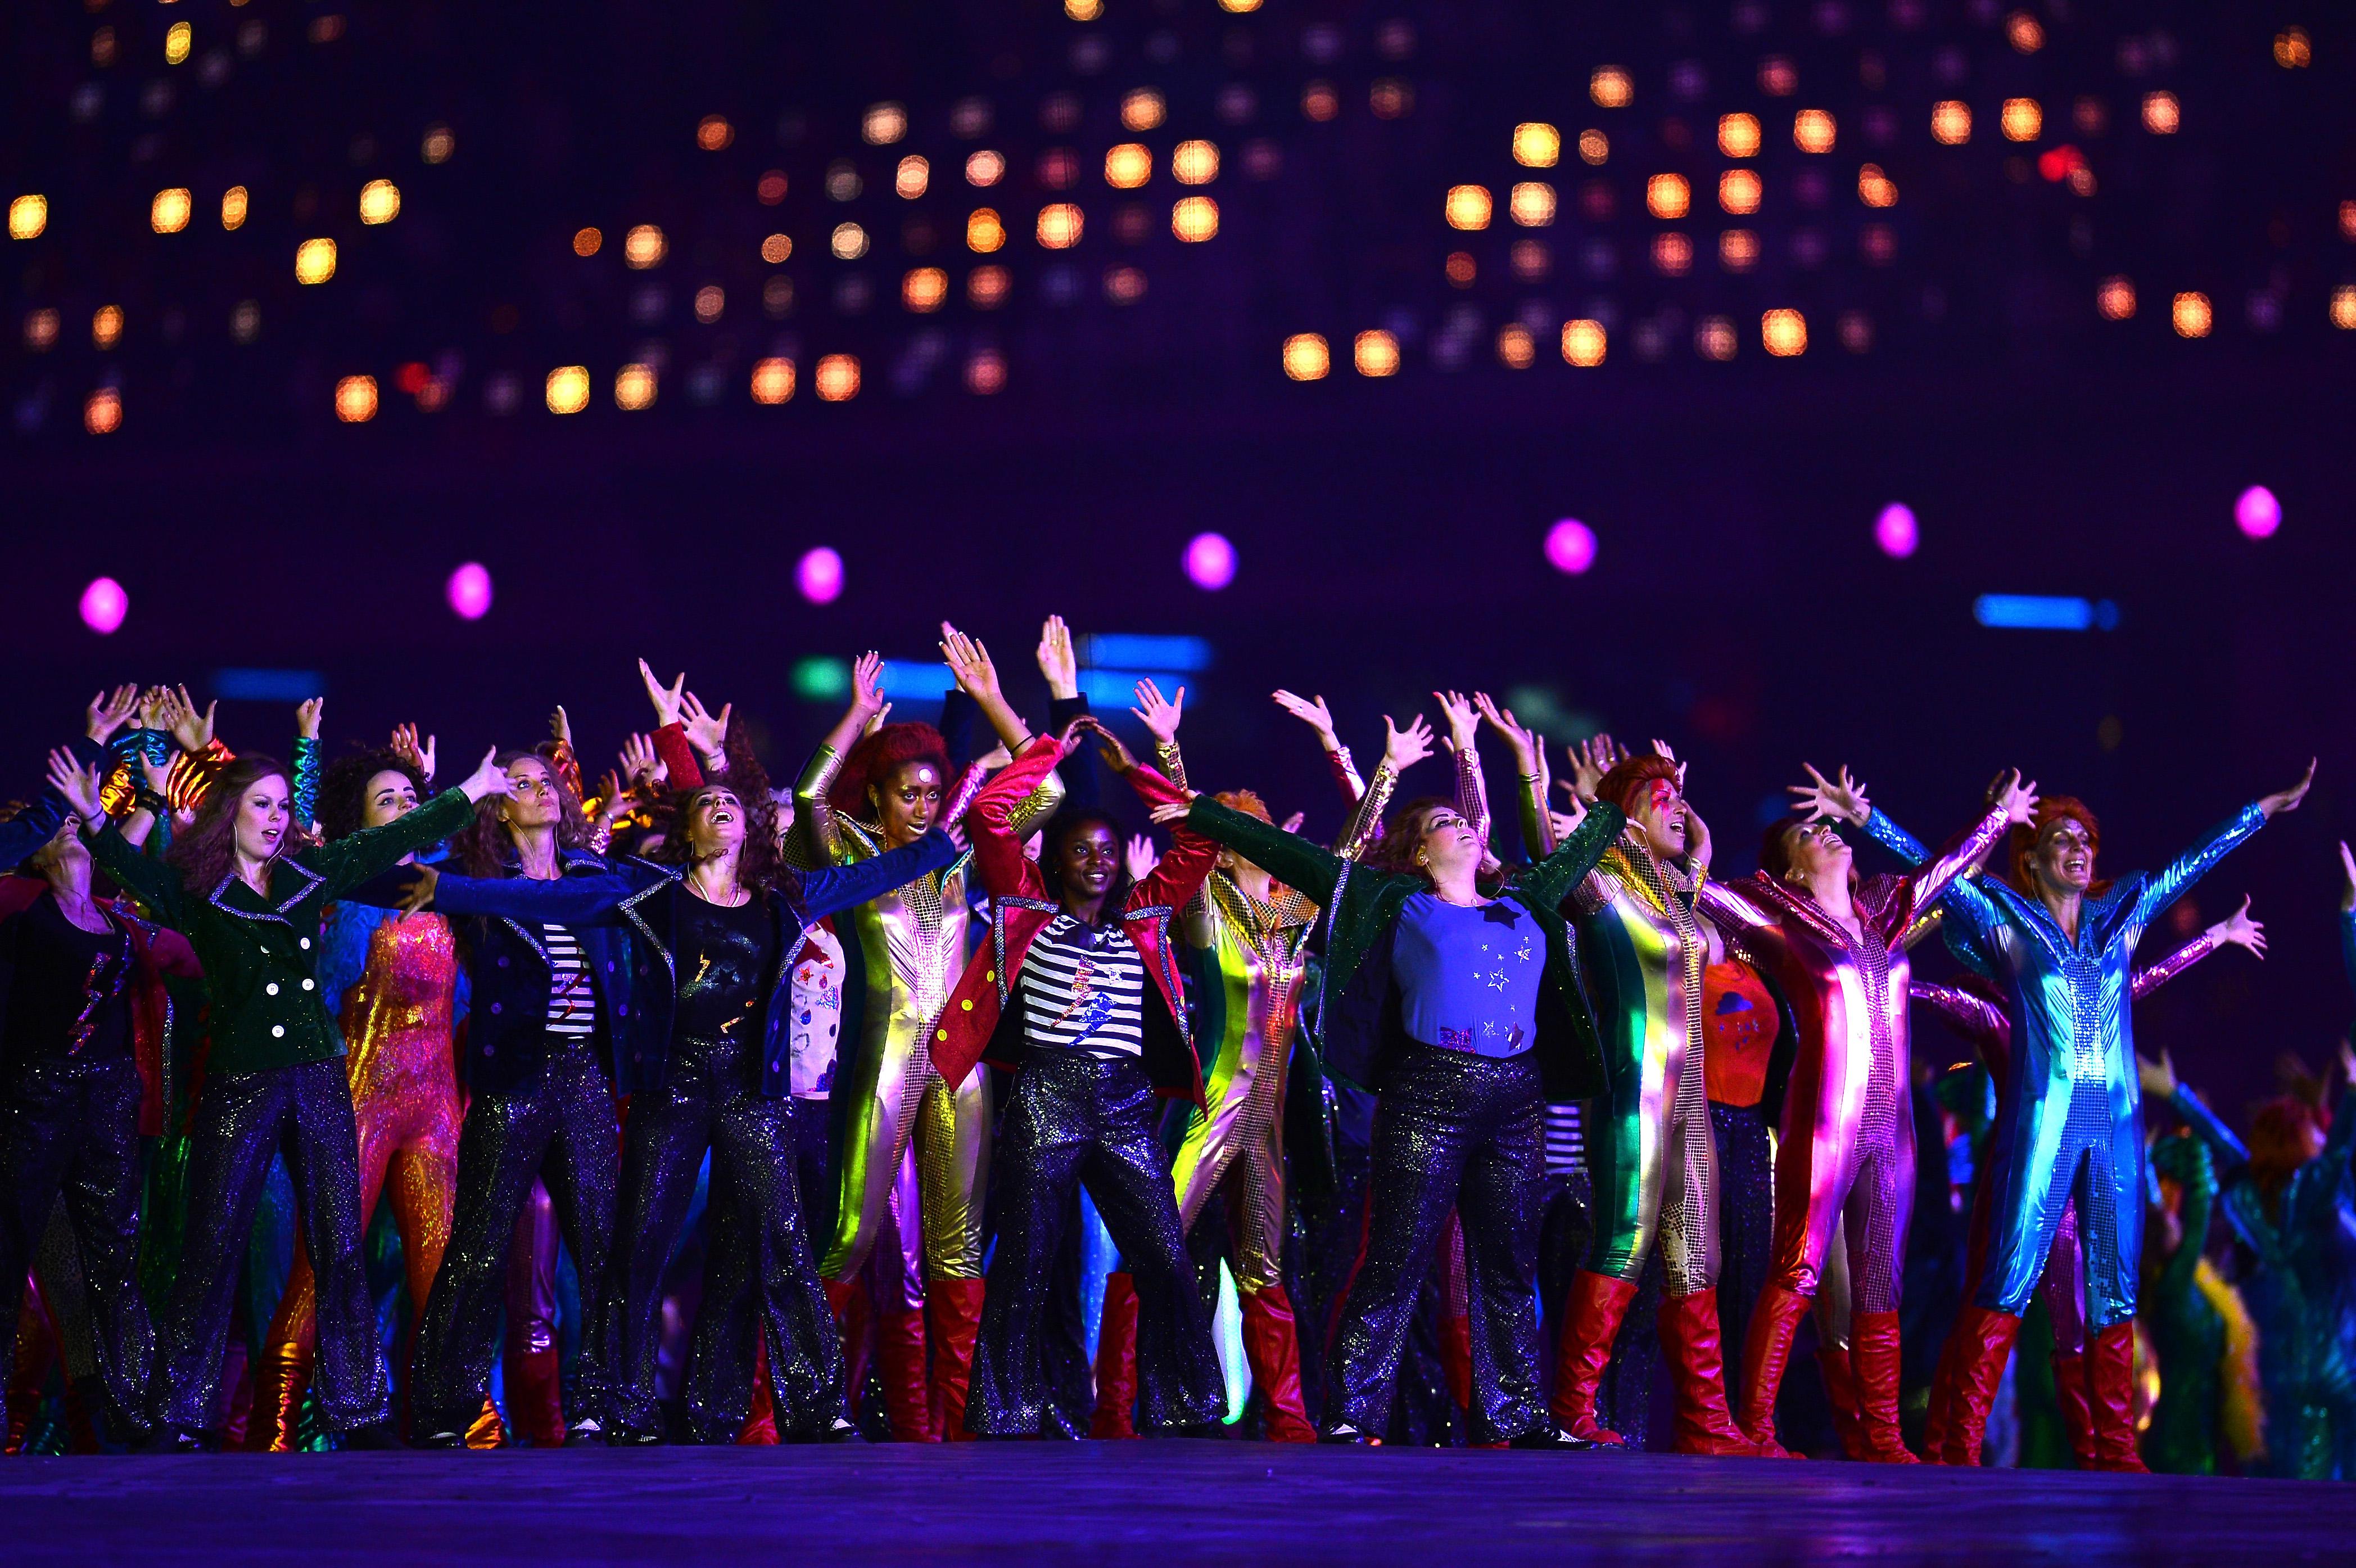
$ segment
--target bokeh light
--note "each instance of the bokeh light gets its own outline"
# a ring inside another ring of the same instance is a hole
[[[86,432],[94,435],[112,434],[120,427],[123,415],[122,401],[119,391],[112,387],[103,387],[92,392],[85,402],[84,421]]]
[[[1606,329],[1599,320],[1580,318],[1566,322],[1561,334],[1561,352],[1566,361],[1574,366],[1590,368],[1601,364],[1606,357],[1607,346]]]
[[[979,309],[993,309],[1003,303],[1012,291],[1012,275],[1004,266],[986,265],[975,269],[968,277],[967,291],[969,301]]]
[[[1447,222],[1452,228],[1462,231],[1479,231],[1489,227],[1493,204],[1491,193],[1486,187],[1475,184],[1464,184],[1450,188],[1445,198],[1444,210]]]
[[[2024,97],[2006,99],[2001,106],[2000,124],[2004,137],[2014,142],[2029,142],[2036,140],[2041,133],[2042,116],[2041,107],[2037,100]]]
[[[493,603],[493,583],[488,569],[479,563],[470,562],[460,564],[450,575],[445,585],[445,599],[451,610],[462,619],[478,620],[487,613]]]
[[[1388,331],[1375,329],[1357,333],[1354,340],[1354,365],[1360,374],[1374,378],[1388,377],[1397,373],[1400,364],[1399,346],[1396,336]]]
[[[663,231],[658,225],[641,224],[630,228],[625,235],[624,252],[626,264],[633,270],[648,270],[660,263],[668,253],[668,242]]]
[[[819,400],[833,403],[847,402],[857,395],[861,387],[861,362],[855,355],[844,352],[822,356],[816,366],[815,387]]]
[[[192,209],[192,192],[187,188],[172,188],[158,191],[151,201],[151,227],[156,234],[179,233],[188,226]]]
[[[1214,238],[1218,231],[1219,209],[1215,199],[1206,196],[1194,196],[1181,199],[1173,206],[1172,215],[1172,231],[1177,239],[1185,242],[1202,242]]]
[[[164,54],[166,64],[177,65],[187,61],[192,48],[192,25],[186,21],[178,21],[170,25],[166,33]]]
[[[1834,116],[1825,110],[1807,109],[1799,112],[1794,118],[1793,134],[1794,145],[1801,151],[1812,154],[1823,154],[1831,151],[1836,144],[1837,127]]]
[[[1779,308],[1764,312],[1762,320],[1762,343],[1772,357],[1794,357],[1804,353],[1808,346],[1806,325],[1803,313],[1795,309]]]
[[[1532,122],[1519,124],[1515,128],[1512,140],[1512,154],[1517,163],[1532,167],[1553,167],[1559,162],[1561,137],[1558,128],[1550,124]]]
[[[120,628],[127,616],[128,594],[115,579],[102,575],[89,582],[80,597],[79,613],[84,625],[100,635],[110,635]]]
[[[120,306],[110,304],[93,313],[91,332],[93,346],[102,349],[112,349],[119,343],[124,328],[124,314]]]
[[[2106,320],[2122,321],[2132,318],[2136,309],[2136,293],[2132,280],[2121,274],[2104,277],[2098,288],[2097,297],[2098,310]]]
[[[334,276],[337,264],[337,244],[332,238],[316,238],[304,241],[298,247],[295,262],[297,283],[308,285],[324,284]]]
[[[2180,124],[2180,110],[2178,99],[2172,92],[2159,91],[2147,93],[2142,102],[2142,120],[2146,129],[2154,134],[2173,134],[2179,130]]]
[[[833,255],[840,260],[858,260],[867,253],[870,242],[868,234],[862,225],[854,221],[844,221],[835,226],[830,237],[830,249]]]
[[[1880,166],[1870,162],[1860,166],[1858,184],[1858,196],[1862,203],[1869,208],[1885,209],[1895,205],[1898,199],[1898,190],[1894,182],[1890,179]]]
[[[973,210],[967,222],[967,242],[969,249],[979,253],[992,253],[1004,246],[1006,236],[1000,214],[992,209],[983,208]]]
[[[1055,203],[1043,208],[1037,219],[1036,236],[1039,243],[1045,249],[1067,249],[1078,243],[1084,230],[1083,215],[1078,206],[1068,203]]]
[[[2356,330],[2356,285],[2342,285],[2333,290],[2329,306],[2329,319],[2335,328],[2343,330]]]
[[[1722,114],[1719,124],[1718,141],[1721,155],[1735,158],[1749,158],[1757,156],[1762,144],[1762,128],[1756,116],[1747,113]]]
[[[760,247],[760,252],[763,262],[772,265],[780,264],[791,257],[792,242],[789,236],[779,231],[765,237]]]
[[[751,375],[751,394],[755,402],[766,405],[781,404],[790,400],[796,390],[796,374],[794,362],[788,358],[772,357],[756,360]]]
[[[696,133],[697,145],[706,151],[721,151],[732,145],[734,137],[734,127],[724,116],[716,113],[704,115],[699,122]]]
[[[16,240],[28,240],[37,237],[45,231],[48,219],[48,205],[45,196],[37,194],[27,194],[11,199],[8,219],[10,238]]]
[[[1173,177],[1182,184],[1199,185],[1210,183],[1217,177],[1220,166],[1220,154],[1216,145],[1205,139],[1189,139],[1179,143],[1172,153],[1171,166]]]
[[[657,395],[658,379],[652,368],[647,364],[635,362],[623,365],[616,374],[614,385],[614,396],[616,406],[625,411],[639,411],[650,406]]]
[[[375,379],[368,374],[341,377],[335,386],[334,407],[338,421],[349,424],[366,423],[375,417],[379,404],[379,391]]]
[[[427,126],[421,142],[421,157],[427,165],[439,165],[447,161],[455,150],[455,138],[448,125],[437,123]]]
[[[597,227],[588,226],[576,231],[572,242],[572,248],[576,255],[585,258],[597,254],[603,244],[603,233]]]
[[[906,273],[903,279],[902,296],[904,307],[913,313],[928,314],[938,310],[947,298],[948,280],[946,271],[938,268],[916,268]]]
[[[1330,346],[1323,335],[1309,333],[1292,335],[1285,339],[1282,348],[1282,367],[1287,377],[1299,382],[1320,380],[1329,375],[1331,365]]]
[[[1129,91],[1122,99],[1120,114],[1123,125],[1133,133],[1155,129],[1162,124],[1166,113],[1165,100],[1159,91],[1149,88],[1139,88]]]
[[[359,211],[363,225],[376,226],[390,222],[399,214],[401,208],[401,192],[391,180],[379,178],[369,181],[363,187],[359,196]]]
[[[1508,368],[1518,371],[1529,369],[1536,361],[1536,346],[1534,337],[1526,328],[1515,322],[1500,328],[1496,342],[1498,360]]]
[[[2213,311],[2211,300],[2205,293],[2192,291],[2176,294],[2172,302],[2171,319],[2174,329],[2179,336],[2190,339],[2210,336],[2213,324]]]
[[[1875,520],[1874,535],[1877,544],[1883,553],[1894,559],[1906,559],[1914,553],[1919,542],[1918,519],[1912,508],[1901,502],[1892,502],[1881,510]]]
[[[1607,134],[1600,129],[1590,128],[1581,132],[1578,141],[1580,155],[1583,161],[1590,166],[1600,166],[1608,161],[1610,154],[1610,143]]]
[[[996,184],[1004,176],[1006,166],[1004,156],[997,151],[983,148],[969,155],[965,166],[967,182],[980,188]]]
[[[1188,578],[1197,586],[1209,591],[1222,591],[1233,582],[1237,570],[1237,553],[1231,542],[1222,533],[1206,532],[1194,536],[1187,544],[1183,557],[1183,568]]]
[[[1126,143],[1114,145],[1107,152],[1103,174],[1108,185],[1119,189],[1134,189],[1150,181],[1152,170],[1152,154],[1141,143]]]
[[[708,285],[698,289],[693,299],[692,307],[695,317],[701,324],[710,325],[719,320],[724,312],[725,303],[725,290],[719,285]]]
[[[545,392],[546,405],[552,413],[569,415],[579,413],[587,406],[591,389],[590,375],[585,366],[573,365],[552,370],[546,378]]]
[[[1592,567],[1597,553],[1597,538],[1591,528],[1580,520],[1566,518],[1554,522],[1547,534],[1544,546],[1547,560],[1558,573],[1574,575],[1583,575]]]
[[[1682,219],[1688,212],[1690,205],[1690,186],[1684,176],[1672,173],[1653,175],[1647,181],[1646,193],[1647,209],[1655,218],[1665,220]]]
[[[1730,318],[1723,316],[1708,316],[1700,318],[1696,324],[1695,339],[1697,352],[1703,358],[1720,362],[1732,360],[1736,356],[1739,343],[1738,335]]]
[[[1969,142],[1972,132],[1972,114],[1968,105],[1960,101],[1948,100],[1934,104],[1932,116],[1932,131],[1934,140],[1944,145],[1961,145]]]
[[[831,604],[841,596],[845,580],[844,562],[839,553],[831,547],[819,546],[805,553],[796,565],[796,583],[798,590],[807,602],[816,605]]]
[[[1557,209],[1557,190],[1551,183],[1533,180],[1515,183],[1509,194],[1509,212],[1515,224],[1526,227],[1549,227],[1555,220]]]
[[[1719,176],[1719,197],[1720,207],[1730,214],[1747,215],[1758,211],[1762,197],[1762,183],[1757,172],[1748,168],[1726,170]]]
[[[991,395],[1002,390],[1007,381],[1007,366],[1003,355],[993,349],[977,351],[969,360],[965,370],[965,383],[969,391],[979,395]]]
[[[912,154],[902,158],[896,167],[894,177],[894,192],[904,199],[916,199],[926,194],[929,184],[929,162],[924,156]]]
[[[1590,90],[1591,101],[1600,107],[1613,108],[1625,106],[1633,101],[1633,85],[1627,70],[1615,65],[1597,67],[1591,74]]]
[[[2268,487],[2258,485],[2245,489],[2237,499],[2234,510],[2236,524],[2244,535],[2254,540],[2270,538],[2279,528],[2282,514],[2279,501]]]
[[[232,231],[241,227],[245,221],[250,209],[250,199],[247,188],[241,186],[232,186],[224,192],[220,204],[220,220],[223,230]]]

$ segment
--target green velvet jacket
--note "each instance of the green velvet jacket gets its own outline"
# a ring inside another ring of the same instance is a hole
[[[473,804],[455,787],[391,824],[360,831],[329,843],[279,856],[272,863],[267,899],[232,873],[209,891],[188,888],[178,867],[133,848],[112,821],[89,842],[94,862],[161,922],[185,935],[201,964],[208,1006],[204,1049],[207,1073],[241,1074],[339,1058],[346,1048],[316,976],[325,907],[337,897],[388,870],[408,854],[457,832],[473,821]]]
[[[1200,795],[1190,808],[1188,822],[1204,835],[1234,850],[1321,906],[1325,961],[1319,999],[1320,1043],[1329,1073],[1374,1089],[1387,1054],[1404,1041],[1389,972],[1389,956],[1398,918],[1408,896],[1430,887],[1419,875],[1378,872]],[[1599,802],[1564,843],[1543,861],[1516,870],[1508,886],[1541,924],[1547,949],[1535,1049],[1549,1101],[1591,1099],[1607,1088],[1601,1047],[1576,959],[1575,937],[1558,907],[1617,838],[1626,820],[1617,807]]]

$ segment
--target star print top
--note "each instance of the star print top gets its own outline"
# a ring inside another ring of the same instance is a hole
[[[1392,971],[1400,990],[1402,1025],[1410,1037],[1429,1045],[1493,1058],[1511,1057],[1531,1048],[1547,950],[1544,933],[1535,918],[1509,896],[1472,908],[1451,904],[1421,891],[1408,896],[1398,918]]]
[[[678,981],[674,1033],[686,1039],[736,1042],[758,1038],[776,935],[767,910],[757,898],[734,907],[714,904],[690,894],[680,900],[678,913]]]

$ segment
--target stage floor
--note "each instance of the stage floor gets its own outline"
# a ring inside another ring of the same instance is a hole
[[[401,1568],[480,1562],[530,1568],[578,1563],[1120,1563],[1143,1568],[1197,1563],[1403,1564],[1421,1568],[1584,1559],[1728,1568],[1854,1558],[1963,1563],[2347,1563],[2356,1552],[2356,1489],[2343,1485],[1875,1467],[1859,1465],[1419,1450],[1378,1452],[1215,1442],[315,1455],[0,1460],[0,1558],[9,1564],[356,1563]]]

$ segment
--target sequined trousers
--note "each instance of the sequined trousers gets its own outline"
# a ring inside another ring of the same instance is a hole
[[[46,1056],[16,1063],[0,1106],[0,1319],[14,1336],[28,1269],[61,1194],[87,1295],[97,1369],[116,1436],[133,1442],[149,1432],[155,1341],[136,1278],[139,1217],[138,1120],[143,1086],[134,1059],[124,1056],[91,1059]]]
[[[781,1436],[819,1437],[846,1409],[842,1351],[801,1220],[792,1101],[763,1097],[750,1089],[756,1063],[744,1042],[689,1037],[674,1039],[662,1087],[635,1096],[626,1127],[619,1210],[621,1228],[607,1289],[618,1319],[614,1422],[628,1433],[660,1431],[656,1389],[662,1280],[708,1153],[712,1155],[712,1210],[732,1216],[728,1226],[714,1225],[715,1239],[755,1250],[762,1327],[766,1331]],[[742,1337],[724,1352],[743,1361],[742,1376],[749,1379],[753,1345]],[[707,1340],[699,1349],[706,1359],[723,1350]]]
[[[1226,1413],[1226,1387],[1180,1224],[1169,1160],[1155,1130],[1159,1101],[1141,1065],[1133,1059],[1103,1062],[1072,1052],[1034,1048],[1016,1075],[995,1155],[1000,1187],[995,1237],[966,1412],[967,1429],[981,1436],[1037,1436],[1048,1426],[1040,1337],[1057,1254],[1076,1184],[1086,1187],[1135,1283],[1140,1301],[1138,1344],[1144,1425],[1169,1430],[1216,1422]]]
[[[167,1391],[161,1422],[183,1431],[206,1431],[216,1416],[222,1359],[240,1271],[272,1155],[283,1151],[294,1192],[303,1240],[317,1264],[317,1397],[327,1427],[341,1434],[387,1420],[391,1409],[363,1254],[358,1139],[346,1068],[339,1058],[249,1073],[208,1075],[195,1107],[187,1189],[187,1235],[180,1270],[160,1326],[159,1372]]]
[[[1500,1059],[1416,1045],[1400,1052],[1384,1076],[1373,1130],[1371,1208],[1365,1257],[1348,1291],[1332,1355],[1326,1420],[1378,1434],[1387,1426],[1396,1379],[1419,1291],[1452,1207],[1462,1225],[1471,1349],[1474,1440],[1501,1441],[1539,1431],[1550,1422],[1539,1383],[1537,1309],[1537,1207],[1544,1166],[1540,1073],[1531,1052]]]
[[[459,1136],[457,1192],[447,1248],[434,1281],[417,1337],[412,1404],[413,1431],[422,1436],[466,1432],[479,1412],[498,1347],[511,1245],[535,1181],[545,1181],[565,1246],[574,1260],[581,1284],[583,1329],[567,1415],[573,1424],[606,1420],[613,1353],[613,1315],[604,1291],[614,1233],[621,1138],[614,1100],[594,1049],[551,1040],[539,1079],[505,1090],[477,1092],[468,1105]]]

